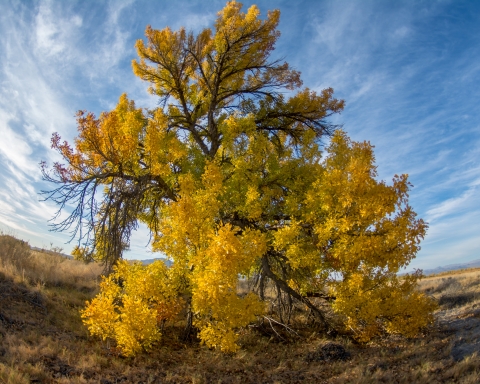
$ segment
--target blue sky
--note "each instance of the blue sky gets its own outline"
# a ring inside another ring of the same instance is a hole
[[[354,140],[368,140],[374,145],[380,178],[388,181],[396,174],[407,173],[415,187],[410,194],[410,202],[416,212],[431,225],[420,252],[409,268],[425,268],[480,259],[480,2],[467,1],[244,1],[245,8],[255,2],[264,15],[268,9],[280,9],[282,15],[279,29],[282,33],[273,56],[283,58],[302,73],[304,85],[316,90],[333,86],[337,97],[345,99],[347,108],[333,121],[341,124]],[[38,164],[42,159],[50,163],[59,159],[50,148],[51,132],[58,132],[71,142],[76,133],[75,112],[80,109],[99,113],[114,107],[121,93],[126,92],[139,106],[153,107],[157,101],[146,93],[147,85],[133,76],[130,61],[136,57],[134,42],[143,37],[146,24],[158,29],[168,26],[176,30],[181,26],[196,32],[211,25],[225,1],[13,1],[3,0],[0,9],[0,228],[39,246],[59,245],[69,252],[75,243],[65,244],[69,235],[49,232],[48,223],[56,209],[52,204],[40,201],[39,191],[51,187],[42,181]],[[148,241],[147,231],[142,227],[133,237],[132,249],[126,256],[130,258],[154,258],[145,246]]]

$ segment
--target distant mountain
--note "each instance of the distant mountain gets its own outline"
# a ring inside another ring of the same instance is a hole
[[[31,246],[31,249],[35,251],[42,252],[46,254],[59,255],[69,259],[73,260],[73,256],[57,252],[52,251],[47,249],[39,248],[40,247]],[[163,258],[156,258],[152,259],[140,260],[144,265],[148,265],[154,262],[155,261],[159,260],[163,261],[169,268],[173,263],[173,261]]]
[[[173,263],[173,261],[163,258],[153,258],[155,259],[151,259],[141,260],[141,261],[144,265],[148,265],[154,262],[155,261],[160,260],[164,262],[167,266],[168,267],[170,267]]]
[[[432,269],[428,269],[422,271],[426,275],[436,274],[444,272],[463,269],[474,268],[479,268],[480,266],[480,259],[476,259],[478,260],[474,260],[467,263],[455,264],[451,264],[439,267]]]

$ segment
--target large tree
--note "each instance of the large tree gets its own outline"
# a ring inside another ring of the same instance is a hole
[[[416,255],[427,227],[407,203],[409,184],[405,175],[394,177],[392,186],[377,180],[371,144],[352,142],[345,133],[327,122],[328,117],[343,110],[344,102],[334,98],[332,89],[315,92],[301,86],[300,74],[281,61],[269,59],[278,36],[279,11],[271,11],[263,21],[256,5],[241,13],[242,4],[232,1],[219,13],[213,31],[207,28],[197,35],[184,31],[146,29],[146,42],[139,40],[136,45],[140,60],[133,60],[134,73],[150,84],[149,92],[159,97],[159,106],[152,110],[139,108],[123,94],[116,108],[97,117],[84,111],[78,113],[78,134],[73,147],[54,133],[51,144],[64,158],[65,164],[55,163],[51,172],[44,164],[44,178],[59,185],[46,196],[59,204],[61,210],[70,203],[76,207],[67,219],[55,225],[58,230],[72,229],[96,259],[102,261],[115,272],[104,280],[101,293],[83,313],[92,333],[114,337],[128,354],[157,340],[156,322],[166,321],[173,312],[166,309],[184,307],[204,342],[228,351],[235,350],[236,330],[264,312],[265,287],[275,288],[280,317],[286,316],[295,301],[308,308],[319,321],[329,326],[322,310],[310,297],[324,298],[361,341],[383,331],[413,334],[431,320],[432,303],[414,290],[418,274],[399,279],[396,273]],[[172,268],[131,266],[119,261],[138,222],[145,223],[150,230],[153,250],[162,252],[174,261]],[[240,275],[249,276],[254,282],[250,295],[238,295],[236,287]],[[323,154],[319,146],[325,134],[332,139]]]

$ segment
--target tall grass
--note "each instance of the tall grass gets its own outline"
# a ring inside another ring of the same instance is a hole
[[[49,252],[33,251],[27,242],[18,239],[10,235],[0,233],[0,272],[18,282],[19,281],[33,285],[54,286],[66,286],[78,289],[94,289],[98,285],[99,277],[102,271],[102,267],[98,264],[94,263],[86,264],[80,261],[71,260],[56,252]]]

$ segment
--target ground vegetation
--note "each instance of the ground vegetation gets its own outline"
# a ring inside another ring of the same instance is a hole
[[[98,279],[102,270],[100,265],[53,257],[50,252],[33,252],[34,263],[24,263],[22,269],[12,265],[12,249],[19,249],[26,259],[28,255],[27,243],[11,237],[0,236],[0,359],[0,383],[12,384],[49,383],[105,384],[122,383],[276,383],[477,383],[480,372],[480,358],[478,354],[480,339],[480,270],[469,270],[426,277],[417,288],[439,302],[440,306],[435,315],[435,326],[428,332],[409,338],[397,335],[377,337],[367,343],[359,344],[342,335],[328,336],[312,327],[306,314],[296,313],[291,324],[292,333],[273,323],[282,339],[275,334],[267,320],[243,331],[238,341],[242,348],[237,354],[225,354],[202,345],[195,339],[185,340],[181,338],[184,324],[167,324],[164,331],[171,336],[160,339],[158,348],[149,353],[140,353],[133,357],[123,358],[113,344],[106,341],[100,343],[89,335],[80,318],[85,300],[92,300],[98,292]],[[45,274],[42,279],[26,278]]]

